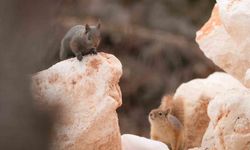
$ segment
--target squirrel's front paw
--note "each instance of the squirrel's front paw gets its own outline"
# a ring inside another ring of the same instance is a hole
[[[97,52],[96,48],[92,48],[91,50],[91,54],[97,54]]]
[[[77,58],[80,62],[82,60],[83,56],[81,55],[77,55]]]

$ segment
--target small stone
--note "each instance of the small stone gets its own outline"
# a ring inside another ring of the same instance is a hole
[[[169,148],[164,143],[157,141],[134,135],[128,134],[124,134],[121,136],[122,142],[122,149],[125,150],[169,150]]]

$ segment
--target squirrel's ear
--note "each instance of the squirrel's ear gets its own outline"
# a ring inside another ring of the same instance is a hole
[[[168,108],[166,111],[166,115],[167,114],[171,113],[171,109]]]
[[[101,27],[101,23],[100,18],[98,21],[97,28],[100,29]]]
[[[170,101],[168,96],[163,96],[161,100],[161,103],[159,107],[163,109],[166,109],[171,107],[172,105],[171,106],[171,101]]]
[[[87,23],[85,26],[85,33],[88,33],[90,31],[90,27]]]

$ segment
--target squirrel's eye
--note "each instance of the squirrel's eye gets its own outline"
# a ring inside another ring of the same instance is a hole
[[[159,115],[161,116],[162,114],[160,111]]]

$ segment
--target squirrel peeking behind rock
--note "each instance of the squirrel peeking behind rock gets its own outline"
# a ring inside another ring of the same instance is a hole
[[[81,61],[84,55],[93,54],[97,54],[97,48],[99,44],[101,39],[101,35],[100,31],[101,25],[99,21],[98,24],[95,26],[89,26],[87,23],[85,26],[81,25],[77,25],[73,27],[68,31],[64,37],[61,42],[60,55],[60,60],[64,60],[68,58],[74,56],[72,57],[76,56],[79,61]]]
[[[151,127],[151,131],[150,133],[151,139],[160,141],[168,145],[171,149],[172,150],[183,150],[184,146],[184,128],[181,122],[174,116],[170,114],[171,109],[164,110],[157,108],[158,109],[153,109],[149,114],[149,120]]]
[[[184,107],[183,100],[180,98],[174,99],[172,95],[166,95],[162,97],[161,104],[159,107],[160,108],[163,110],[167,110],[168,109],[170,110],[170,114],[171,114],[180,120],[180,121],[184,126]]]

